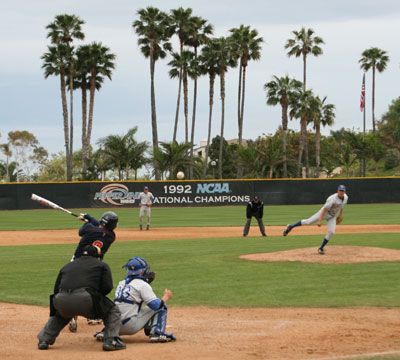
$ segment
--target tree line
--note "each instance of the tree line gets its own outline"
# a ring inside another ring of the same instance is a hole
[[[220,178],[321,176],[321,170],[328,174],[333,164],[350,169],[355,162],[381,158],[387,153],[378,146],[386,125],[384,118],[380,123],[375,117],[375,73],[384,71],[389,61],[388,53],[376,47],[364,50],[359,61],[361,69],[365,72],[372,70],[372,133],[360,134],[350,130],[340,130],[327,137],[321,136],[321,127],[333,125],[335,118],[335,106],[327,101],[327,97],[315,94],[307,85],[307,61],[309,56],[319,56],[323,54],[324,40],[315,34],[313,29],[302,28],[294,31],[284,45],[287,55],[301,58],[303,63],[303,77],[302,81],[290,77],[274,75],[264,86],[267,105],[281,107],[281,125],[274,134],[264,135],[254,140],[244,141],[243,136],[247,71],[249,63],[260,59],[263,40],[256,29],[243,25],[230,29],[228,37],[214,37],[214,27],[207,20],[193,14],[192,8],[171,9],[168,14],[152,6],[137,11],[136,17],[132,23],[142,55],[149,60],[151,120],[152,128],[152,146],[135,140],[136,126],[123,135],[111,135],[97,141],[98,149],[94,150],[91,141],[93,122],[95,93],[100,90],[106,77],[111,80],[117,56],[99,41],[75,47],[74,40],[84,40],[85,36],[82,28],[84,21],[75,15],[59,15],[46,27],[51,44],[42,58],[45,78],[57,75],[60,79],[60,92],[62,108],[65,154],[57,154],[52,160],[65,158],[66,180],[102,178],[111,172],[120,179],[136,177],[140,168],[145,167],[146,176],[158,179],[175,177],[177,171],[184,171],[188,179],[214,177]],[[155,74],[157,61],[168,57],[169,77],[177,80],[177,98],[172,138],[170,142],[160,142],[158,137]],[[209,78],[209,106],[207,140],[204,157],[194,156],[196,120],[197,81],[202,75]],[[224,137],[225,123],[225,74],[233,68],[238,68],[237,117],[238,138],[236,144],[229,144]],[[74,93],[78,89],[81,93],[81,119],[82,127],[81,150],[74,153]],[[221,110],[220,129],[219,134],[212,137],[212,130],[215,83],[219,78],[219,94]],[[299,121],[301,131],[297,134],[289,129],[289,119]],[[192,112],[189,117],[189,81],[193,82]],[[183,126],[185,139],[182,143],[177,142],[177,131],[179,126]],[[171,43],[174,36],[179,40],[179,48],[174,50]],[[326,157],[329,151],[338,156],[335,161]],[[181,101],[183,102],[183,124],[180,123]],[[359,174],[365,176],[367,171],[364,165]],[[341,153],[352,150],[347,155]]]

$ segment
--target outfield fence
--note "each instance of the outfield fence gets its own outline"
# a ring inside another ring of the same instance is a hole
[[[40,208],[40,205],[30,199],[32,192],[68,208],[123,207],[137,206],[139,193],[143,191],[144,186],[148,186],[155,197],[153,205],[166,207],[240,205],[248,202],[252,196],[257,195],[267,204],[274,205],[284,205],[319,204],[325,200],[327,196],[335,192],[338,185],[342,184],[346,185],[350,203],[395,203],[400,202],[400,177],[389,177],[385,178],[354,178],[332,179],[303,179],[239,180],[177,181],[147,181],[96,182],[44,183],[10,183],[0,184],[0,210],[16,210]]]

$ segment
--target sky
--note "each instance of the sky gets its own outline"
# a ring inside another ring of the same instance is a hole
[[[137,39],[131,24],[137,17],[137,9],[154,6],[166,11],[182,6],[193,8],[193,14],[207,19],[215,28],[215,36],[227,36],[230,29],[244,24],[256,29],[263,38],[262,55],[260,61],[248,63],[243,138],[253,139],[262,134],[274,133],[281,121],[281,107],[267,106],[263,86],[275,75],[280,76],[287,75],[302,80],[302,59],[287,56],[284,47],[286,40],[292,37],[291,32],[304,26],[312,28],[325,42],[322,56],[308,58],[307,86],[336,106],[336,119],[333,129],[348,128],[362,130],[362,115],[359,104],[362,76],[358,61],[363,50],[373,46],[387,51],[390,59],[387,69],[376,76],[376,117],[380,117],[387,109],[392,100],[399,96],[400,62],[400,50],[398,38],[400,31],[400,2],[396,0],[337,0],[333,1],[309,0],[247,0],[216,0],[212,3],[198,0],[177,1],[173,0],[154,1],[132,0],[15,0],[0,2],[0,50],[0,143],[5,142],[8,131],[25,130],[31,131],[51,154],[63,150],[63,133],[59,78],[44,79],[40,58],[49,44],[45,27],[59,14],[75,14],[85,21],[83,28],[86,38],[75,45],[100,41],[117,55],[116,66],[111,82],[107,80],[96,95],[92,145],[101,138],[111,134],[121,135],[134,126],[138,126],[137,139],[151,143],[150,85],[149,62],[142,55],[137,45]],[[172,141],[178,83],[176,79],[169,79],[167,59],[156,63],[156,98],[159,141]],[[225,138],[237,138],[237,101],[238,69],[230,69],[226,78]],[[208,115],[208,78],[201,78],[198,82],[199,92],[195,144],[206,138]],[[80,148],[80,93],[75,94],[75,138],[74,149]],[[371,128],[371,90],[372,76],[369,72],[366,77],[366,101],[367,129]],[[220,132],[220,104],[217,84],[215,96],[212,137]],[[183,115],[181,111],[178,135],[178,141],[184,140]],[[298,130],[297,121],[291,121],[288,127]]]

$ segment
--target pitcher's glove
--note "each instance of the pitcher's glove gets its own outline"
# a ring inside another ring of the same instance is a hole
[[[337,225],[341,224],[344,218],[343,214],[340,214],[336,219],[336,223]]]

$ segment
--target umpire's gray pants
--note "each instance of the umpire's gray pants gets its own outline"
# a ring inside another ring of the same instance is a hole
[[[70,321],[75,316],[83,316],[87,318],[94,318],[92,298],[90,294],[84,289],[78,289],[71,292],[61,292],[55,295],[53,302],[54,306],[57,311],[56,315],[49,318],[46,324],[38,335],[39,341],[45,341],[52,345],[61,331]],[[117,306],[115,306],[102,318],[105,326],[104,335],[105,339],[119,336],[120,322],[120,312]]]
[[[245,224],[243,231],[243,235],[247,236],[249,232],[250,227],[252,218],[248,218]],[[265,235],[265,227],[261,218],[259,218],[255,217],[258,223],[258,224],[261,234]]]

